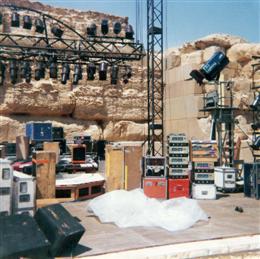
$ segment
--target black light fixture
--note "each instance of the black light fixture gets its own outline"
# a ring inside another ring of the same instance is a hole
[[[95,79],[96,67],[94,63],[89,63],[87,69],[87,80],[93,80]]]
[[[49,66],[50,78],[55,79],[57,79],[58,75],[58,71],[57,58],[55,57],[51,57],[49,61],[50,66],[49,64]]]
[[[113,31],[116,35],[120,33],[122,28],[121,25],[121,23],[117,21],[115,23],[114,21],[113,27]]]
[[[99,80],[103,80],[102,81],[107,79],[107,63],[103,62],[101,64],[100,62],[99,69]]]
[[[30,30],[32,27],[32,20],[30,16],[29,15],[25,15],[24,17],[23,15],[23,28],[26,29]]]
[[[133,27],[129,24],[127,24],[125,28],[125,38],[128,39],[133,39],[134,33]]]
[[[73,84],[76,85],[78,84],[78,81],[82,79],[82,69],[80,64],[75,64],[74,69],[73,80]]]
[[[43,33],[45,29],[43,21],[39,18],[38,17],[35,21],[35,29],[36,27],[35,31],[38,33]]]
[[[252,129],[255,130],[260,129],[260,122],[258,122],[254,124],[251,124]]]
[[[26,83],[30,83],[31,79],[31,68],[30,63],[29,61],[25,61],[22,63],[21,70],[21,78],[24,78],[26,82]]]
[[[16,84],[18,76],[18,66],[16,60],[11,60],[10,63],[10,76],[11,82],[12,84]]]
[[[125,71],[123,75],[123,81],[126,85],[129,81],[129,80],[132,76],[132,71],[131,67],[127,66],[126,68],[125,66]]]
[[[106,35],[108,33],[109,29],[109,23],[107,19],[103,19],[101,22],[101,30],[102,34]]]
[[[61,82],[62,84],[66,84],[68,79],[69,79],[70,75],[70,67],[68,63],[63,63],[62,67],[62,71]]]
[[[111,68],[111,84],[116,85],[117,83],[118,77],[118,73],[119,69],[117,65],[113,65]]]
[[[11,15],[11,26],[14,27],[19,27],[20,25],[20,16],[17,12],[13,12]]]
[[[3,85],[5,79],[5,75],[6,65],[4,63],[0,61],[0,85]]]
[[[260,150],[260,136],[257,136],[255,140],[253,142],[252,146],[253,150]]]
[[[51,27],[51,31],[55,37],[56,36],[57,38],[61,38],[64,32],[58,25],[54,25]]]
[[[45,76],[45,63],[41,61],[37,62],[35,70],[35,80],[38,81],[41,79],[43,79]]]
[[[260,110],[260,94],[259,94],[250,106],[252,110]]]
[[[95,23],[93,23],[88,27],[87,28],[87,35],[92,36],[96,36],[97,31],[97,27]]]
[[[202,85],[203,79],[205,79],[209,81],[216,80],[218,80],[220,73],[225,67],[229,62],[229,60],[223,52],[219,51],[216,51],[213,56],[204,64],[200,70],[192,70],[190,74],[191,77],[200,85]]]

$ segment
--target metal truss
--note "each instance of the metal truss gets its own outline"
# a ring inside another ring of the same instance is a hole
[[[147,0],[147,59],[148,103],[148,155],[159,156],[163,156],[164,150],[164,146],[163,142],[164,138],[163,131],[163,94],[164,90],[163,73],[163,0]]]
[[[43,36],[6,33],[0,33],[0,59],[12,59],[21,57],[27,59],[40,56],[45,57],[55,56],[57,61],[72,62],[93,62],[106,61],[110,63],[117,63],[125,61],[129,61],[140,60],[144,56],[142,44],[134,43],[134,40],[116,36],[112,37],[105,36],[89,37],[84,36],[68,25],[48,14],[43,13],[37,10],[28,8],[5,4],[0,4],[0,8],[8,8],[12,11],[20,12],[21,11],[31,12],[39,16],[43,22],[45,28]],[[57,24],[66,31],[70,33],[69,37],[53,37],[47,28],[53,23]]]

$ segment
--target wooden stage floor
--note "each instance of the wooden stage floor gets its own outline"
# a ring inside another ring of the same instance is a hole
[[[87,211],[87,207],[88,201],[67,203],[63,204],[70,212],[74,216],[78,218],[86,229],[86,231],[74,253],[75,257],[85,257],[91,255],[96,255],[137,249],[151,247],[176,244],[197,241],[220,239],[232,237],[249,236],[260,234],[260,200],[245,198],[242,193],[236,193],[234,194],[219,194],[217,200],[209,200],[199,201],[200,206],[203,208],[210,218],[208,222],[199,222],[192,227],[184,231],[172,232],[159,228],[151,227],[134,227],[122,229],[112,224],[101,224],[97,217],[90,215]],[[245,212],[241,213],[235,211],[236,206],[241,206]]]

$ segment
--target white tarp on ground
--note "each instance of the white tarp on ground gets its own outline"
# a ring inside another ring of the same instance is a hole
[[[141,189],[136,189],[132,191],[118,190],[109,192],[94,199],[88,204],[88,210],[98,216],[102,223],[114,223],[119,227],[123,228],[125,227],[148,226],[161,227],[170,231],[174,231],[186,229],[190,227],[200,220],[208,220],[206,213],[201,209],[196,200],[189,199],[184,197],[161,201],[151,198],[146,197]]]

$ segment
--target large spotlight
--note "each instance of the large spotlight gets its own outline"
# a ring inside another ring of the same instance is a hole
[[[58,75],[58,70],[57,59],[55,58],[51,58],[50,61],[49,70],[50,74],[50,78],[55,79],[57,79]]]
[[[19,27],[20,25],[20,15],[16,12],[15,12],[11,14],[11,26],[14,27]]]
[[[129,80],[132,76],[132,71],[131,67],[127,66],[126,68],[125,66],[125,71],[123,75],[123,81],[126,85],[129,81]]]
[[[25,61],[22,63],[21,70],[21,78],[24,78],[28,84],[29,82],[30,84],[31,78],[31,68],[30,63],[29,61]]]
[[[89,63],[87,69],[87,79],[89,80],[93,80],[95,79],[96,67],[94,63]]]
[[[35,31],[38,33],[43,33],[45,29],[43,21],[40,19],[38,17],[35,21],[35,27],[36,27]]]
[[[127,24],[125,28],[125,38],[129,39],[133,39],[134,33],[133,27],[131,25]]]
[[[5,75],[6,65],[0,61],[0,85],[3,85],[5,79]]]
[[[35,73],[35,80],[38,81],[41,79],[43,79],[45,76],[45,66],[44,62],[41,61],[36,64]]]
[[[70,75],[70,67],[68,63],[64,63],[62,66],[62,77],[61,82],[62,84],[66,84],[68,79],[69,79]]]
[[[82,79],[82,69],[80,64],[75,64],[74,69],[73,80],[73,84],[76,85],[78,84],[78,81]]]
[[[118,77],[118,73],[119,69],[117,65],[113,65],[111,68],[111,84],[116,85],[117,83]]]
[[[113,27],[113,31],[116,35],[120,33],[121,31],[121,23],[119,22],[114,22]]]
[[[30,16],[28,15],[27,15],[23,17],[23,28],[26,29],[30,30],[32,27],[32,20]]]
[[[11,60],[10,63],[10,76],[11,82],[12,84],[16,84],[18,76],[18,66],[16,60]]]
[[[101,22],[101,30],[102,34],[106,35],[108,33],[109,29],[109,24],[107,19],[103,19]]]
[[[52,25],[51,31],[55,37],[56,36],[57,38],[61,38],[63,34],[63,31],[59,26],[55,25],[53,27]]]
[[[215,52],[213,56],[210,58],[206,64],[204,64],[200,70],[192,70],[190,74],[191,77],[196,80],[196,82],[200,85],[202,85],[203,78],[209,81],[216,80],[218,80],[220,73],[225,67],[229,62],[229,60],[225,55],[223,52],[219,51],[217,52]]]
[[[99,80],[106,80],[107,78],[107,63],[103,62],[101,64],[100,62],[99,69]]]
[[[260,110],[260,94],[259,94],[250,106],[252,110]]]
[[[257,138],[253,141],[252,148],[255,150],[260,150],[260,136],[256,137]]]
[[[96,36],[97,31],[97,27],[96,24],[92,23],[88,28],[87,26],[87,35],[92,36]]]

